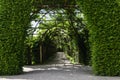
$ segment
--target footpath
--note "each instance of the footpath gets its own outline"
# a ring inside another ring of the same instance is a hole
[[[69,62],[66,58],[66,57],[61,54],[63,53],[58,53],[59,58],[57,57],[52,63],[44,65],[27,66],[25,66],[23,67],[24,71],[24,73],[19,75],[9,76],[0,76],[0,80],[120,80],[120,77],[116,77],[102,76],[95,76],[92,72],[92,70],[90,66],[74,65],[70,64]]]

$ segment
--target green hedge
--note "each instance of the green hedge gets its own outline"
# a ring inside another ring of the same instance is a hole
[[[91,49],[92,53],[92,64],[93,72],[97,75],[107,75],[111,76],[120,75],[120,7],[118,2],[120,1],[116,0],[79,0],[81,1],[77,0],[80,2],[81,10],[82,8],[84,15],[85,13],[85,18],[87,21],[89,27],[88,28],[90,32]]]
[[[28,28],[30,21],[29,22],[30,18],[30,1],[28,0],[0,0],[0,75],[9,75],[20,74],[22,71],[23,61],[22,57],[23,59],[23,55],[24,49],[23,51],[24,46],[24,42],[26,35],[26,29]]]

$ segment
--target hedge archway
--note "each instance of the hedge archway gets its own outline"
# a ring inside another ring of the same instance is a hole
[[[120,28],[120,11],[119,0],[98,0],[78,0],[79,5],[80,5],[82,10],[85,15],[90,33],[91,48],[92,56],[92,65],[94,73],[98,75],[108,75],[112,76],[116,75],[120,75],[120,30],[119,32]],[[14,1],[12,0],[11,1],[7,0],[0,0],[0,75],[9,75],[18,74],[22,72],[23,62],[22,57],[24,45],[24,42],[30,22],[30,14],[32,9],[35,9],[32,6],[31,2],[32,1],[34,1],[35,5],[40,3],[41,5],[43,2],[42,0],[37,2],[37,1],[32,0],[30,1],[28,0],[21,1],[21,0]],[[74,0],[70,2],[66,0],[64,1],[58,0],[58,2],[56,1],[46,0],[48,1],[43,1],[46,2],[56,4],[60,4],[64,2],[64,4],[71,3],[75,3],[75,1]]]

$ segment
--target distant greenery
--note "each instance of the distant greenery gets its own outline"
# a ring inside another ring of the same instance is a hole
[[[64,51],[65,53],[72,62],[80,63],[85,64],[89,64],[89,61],[88,56],[90,56],[90,53],[89,55],[84,52],[85,51],[87,52],[88,49],[86,48],[85,50],[85,47],[89,46],[87,45],[88,43],[88,36],[84,36],[86,35],[85,26],[82,22],[81,16],[79,9],[77,10],[71,9],[70,12],[68,10],[62,9],[54,10],[50,11],[45,9],[43,9],[40,11],[41,12],[36,14],[36,19],[35,17],[34,21],[39,22],[40,19],[41,21],[38,26],[37,29],[37,33],[36,31],[37,36],[34,36],[36,34],[34,34],[32,39],[31,35],[30,34],[26,41],[28,42],[26,42],[30,47],[31,45],[31,48],[35,46],[40,44],[44,44],[49,45],[49,44],[56,46],[57,49],[60,50]],[[44,13],[45,14],[40,14],[40,13]],[[33,39],[36,38],[35,41]],[[84,48],[81,47],[84,46]],[[79,22],[80,20],[81,22]],[[30,31],[32,31],[31,29]],[[47,56],[46,54],[45,56]],[[53,14],[54,13],[56,14]],[[52,44],[51,43],[52,41]],[[39,46],[38,47],[39,49]],[[87,55],[84,55],[85,54]]]

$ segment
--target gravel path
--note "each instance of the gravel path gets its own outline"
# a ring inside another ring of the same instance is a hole
[[[110,77],[96,76],[92,74],[92,72],[91,67],[87,66],[75,65],[71,65],[69,61],[66,58],[63,53],[64,52],[59,52],[58,51],[57,56],[50,64],[44,65],[29,66],[25,66],[23,67],[24,71],[24,73],[20,75],[8,76],[0,76],[0,80],[120,80],[120,77]]]
[[[39,65],[35,66],[25,66],[24,69],[24,73],[20,75],[10,76],[0,76],[0,80],[120,80],[120,77],[111,77],[95,76],[93,75],[92,72],[91,68],[87,66],[73,65],[75,66],[71,65],[67,66],[60,65],[54,66],[56,65],[48,65],[40,66],[42,65]]]

